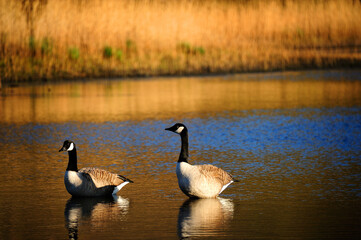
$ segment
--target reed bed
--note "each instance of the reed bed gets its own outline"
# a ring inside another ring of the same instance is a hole
[[[98,0],[61,0],[0,0],[0,79],[8,82],[42,79],[136,76],[172,75],[236,72],[265,71],[312,68],[353,67],[361,67],[361,1],[350,0],[300,1],[296,0],[221,1],[217,0],[201,1],[181,1],[144,0],[132,1],[110,0],[106,1]]]

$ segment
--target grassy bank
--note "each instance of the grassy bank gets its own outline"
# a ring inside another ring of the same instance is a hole
[[[2,81],[18,81],[40,79],[123,76],[178,74],[194,74],[228,72],[261,71],[330,67],[361,66],[361,1],[350,0],[276,1],[219,1],[215,0],[203,1],[163,1],[159,0],[145,1],[92,0],[88,1],[62,0],[36,0],[30,1],[10,0],[0,0],[0,76]]]

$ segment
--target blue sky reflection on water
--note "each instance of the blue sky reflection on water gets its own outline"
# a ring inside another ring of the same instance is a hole
[[[125,158],[128,166],[133,166],[151,174],[161,171],[174,172],[174,165],[178,155],[180,142],[178,137],[168,134],[163,129],[178,121],[184,122],[189,128],[191,163],[208,163],[220,166],[243,179],[249,179],[253,176],[262,177],[267,180],[281,178],[293,179],[294,184],[301,185],[305,179],[309,178],[311,182],[305,181],[306,185],[319,184],[321,189],[317,194],[322,196],[333,189],[347,192],[345,197],[361,196],[361,162],[359,158],[361,154],[361,111],[359,107],[347,108],[317,108],[277,110],[263,110],[245,111],[220,114],[215,117],[165,120],[153,120],[95,123],[61,123],[16,125],[1,129],[2,134],[8,137],[1,142],[21,141],[30,146],[36,144],[53,145],[55,149],[66,138],[73,139],[77,144],[80,152],[84,151],[99,158],[107,158],[116,165],[119,157]],[[144,161],[148,161],[151,167],[144,168]],[[83,162],[80,156],[80,163],[92,165],[91,163]]]

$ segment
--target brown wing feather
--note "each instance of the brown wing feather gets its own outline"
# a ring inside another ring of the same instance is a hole
[[[201,174],[207,176],[211,177],[216,179],[224,185],[228,184],[230,181],[234,180],[231,174],[228,173],[222,169],[212,165],[197,165]]]
[[[97,187],[101,187],[111,185],[117,186],[125,181],[120,178],[119,178],[117,174],[114,174],[108,171],[102,169],[96,168],[83,168],[78,171],[88,175],[91,177],[94,183]]]

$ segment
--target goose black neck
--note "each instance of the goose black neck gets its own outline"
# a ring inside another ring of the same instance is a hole
[[[182,131],[180,135],[181,137],[181,151],[180,153],[178,162],[188,162],[188,158],[189,154],[188,149],[188,133],[185,128],[185,130]]]
[[[77,157],[76,148],[72,149],[74,150],[68,152],[69,158],[69,160],[68,165],[66,170],[69,171],[78,171],[77,166]]]

